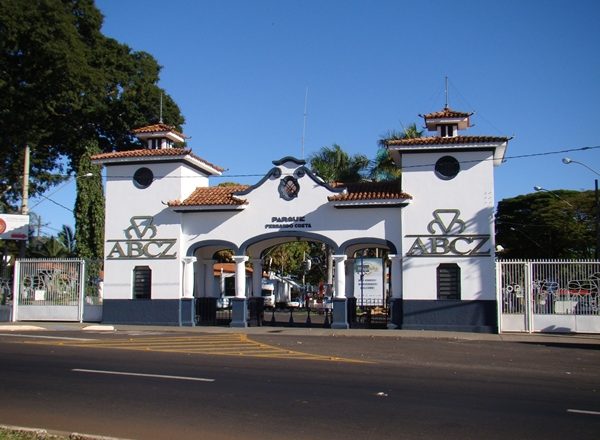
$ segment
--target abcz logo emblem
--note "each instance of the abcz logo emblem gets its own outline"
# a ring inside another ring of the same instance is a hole
[[[146,238],[151,239],[155,237],[157,232],[156,226],[153,225],[153,217],[147,216],[139,216],[137,217],[132,217],[130,220],[131,225],[124,231],[126,237],[130,239],[132,238],[132,231],[138,239],[143,239],[150,230],[151,236]]]
[[[416,238],[408,251],[406,255],[412,257],[468,257],[491,256],[490,249],[487,245],[491,235],[469,234],[463,234],[466,229],[466,223],[460,217],[460,211],[457,209],[439,209],[432,212],[433,219],[427,226],[427,230],[431,235],[406,235],[407,238]]]
[[[113,243],[110,251],[107,255],[107,259],[176,259],[176,252],[171,252],[176,243],[176,239],[159,239],[155,238],[157,234],[157,227],[153,224],[154,220],[152,216],[135,216],[130,218],[130,226],[124,229],[125,240],[107,240],[107,243]]]

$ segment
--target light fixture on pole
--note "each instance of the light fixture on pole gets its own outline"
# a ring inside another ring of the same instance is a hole
[[[595,179],[595,193],[596,223],[596,235],[595,258],[596,260],[600,260],[600,201],[598,191],[598,179]],[[568,164],[575,163],[580,165],[586,168],[591,171],[600,177],[600,173],[586,164],[566,157],[562,159],[563,164]]]
[[[573,205],[563,198],[559,196],[559,195],[552,191],[547,189],[540,186],[534,186],[533,189],[537,192],[546,192],[552,195],[558,199],[564,202],[571,207],[573,207]]]

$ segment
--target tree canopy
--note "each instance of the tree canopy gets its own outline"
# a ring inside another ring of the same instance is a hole
[[[418,130],[415,122],[401,131],[393,130],[388,131],[385,135],[381,136],[378,142],[379,147],[375,158],[370,165],[369,176],[373,181],[391,181],[400,179],[401,175],[401,170],[393,160],[389,153],[387,146],[389,141],[396,140],[418,138],[422,136],[423,130]]]
[[[96,141],[91,141],[84,146],[85,149],[78,163],[77,174],[77,194],[74,213],[76,225],[76,247],[78,255],[83,258],[99,260],[103,259],[104,241],[104,220],[105,214],[103,188],[102,184],[101,167],[91,163],[91,156],[100,151]]]
[[[184,120],[177,105],[158,85],[160,66],[149,53],[134,51],[126,45],[101,34],[103,16],[91,0],[29,0],[26,5],[20,0],[1,0],[0,5],[0,128],[0,153],[0,190],[5,191],[0,198],[9,205],[14,206],[19,198],[24,146],[31,146],[31,166],[30,195],[42,193],[75,168],[88,140],[97,140],[101,150],[127,149],[137,145],[137,140],[130,135],[131,129],[158,121],[160,97],[163,93],[163,112],[164,122],[179,128]]]
[[[359,154],[351,156],[346,152],[337,144],[333,144],[331,147],[327,146],[323,147],[316,153],[309,156],[309,161],[312,171],[328,183],[339,182],[349,183],[363,180],[369,165],[369,159],[364,155]]]
[[[558,190],[554,191],[541,191],[499,201],[496,216],[496,243],[504,248],[500,256],[507,258],[593,258],[595,248],[595,212],[593,191],[583,191]]]

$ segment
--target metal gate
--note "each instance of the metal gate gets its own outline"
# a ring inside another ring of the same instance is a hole
[[[15,271],[13,292],[16,292],[13,304],[13,321],[25,321],[29,320],[48,321],[83,321],[83,309],[85,261],[76,259],[22,259],[15,262]]]
[[[506,260],[497,262],[497,290],[499,309],[499,323],[501,332],[525,332],[600,333],[600,261],[520,261]]]

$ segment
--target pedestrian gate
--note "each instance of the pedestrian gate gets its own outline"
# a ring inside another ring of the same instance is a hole
[[[60,260],[54,259],[22,259],[15,262],[14,293],[15,299],[13,303],[13,321],[25,321],[29,320],[46,321],[83,321],[83,307],[85,262],[81,260],[69,259]]]
[[[500,314],[500,332],[549,332],[572,333],[600,333],[600,261],[509,261],[497,261],[497,285]]]

